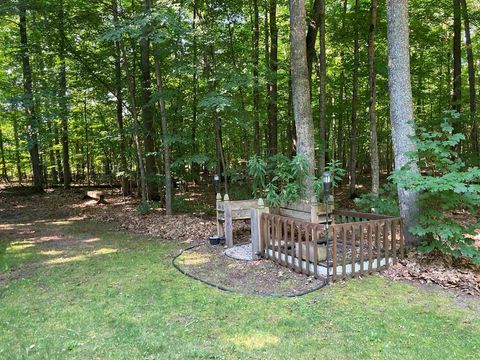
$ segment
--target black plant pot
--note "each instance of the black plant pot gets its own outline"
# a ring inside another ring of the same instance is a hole
[[[221,237],[214,235],[216,236],[212,236],[208,238],[209,240],[210,245],[219,245],[221,243],[222,237]]]

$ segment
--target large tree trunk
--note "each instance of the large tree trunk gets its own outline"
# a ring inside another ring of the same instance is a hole
[[[27,118],[27,136],[28,146],[33,172],[33,186],[35,190],[40,192],[43,191],[43,179],[39,153],[38,140],[38,124],[34,104],[32,80],[32,74],[30,62],[27,33],[27,29],[26,10],[23,2],[20,2],[19,9],[20,14],[19,19],[20,44],[21,46],[20,51],[22,62],[24,97],[23,103]]]
[[[140,41],[141,59],[140,67],[141,73],[142,114],[142,119],[144,131],[145,163],[146,182],[147,186],[148,196],[150,200],[159,200],[158,186],[156,180],[157,168],[156,170],[155,147],[154,110],[151,103],[151,72],[150,54],[149,27],[145,25],[142,30],[142,36]],[[144,12],[145,15],[149,14],[151,9],[150,0],[143,0]]]
[[[465,30],[465,38],[467,54],[468,70],[469,90],[470,112],[471,134],[471,139],[472,149],[474,153],[477,157],[480,157],[479,148],[478,129],[478,125],[476,117],[477,111],[476,95],[475,70],[474,58],[473,53],[468,12],[466,0],[461,0],[461,4],[463,13],[464,24]]]
[[[387,0],[388,36],[388,58],[389,78],[390,112],[395,162],[395,168],[398,170],[411,161],[408,154],[416,151],[416,147],[411,138],[414,134],[414,117],[411,85],[409,43],[408,9],[407,0]],[[407,230],[414,224],[417,211],[417,193],[399,187],[398,192],[400,207],[400,212]],[[405,239],[408,244],[414,244],[419,240],[409,232],[404,230]],[[419,172],[416,162],[411,165],[411,171],[415,173]]]
[[[350,159],[349,163],[350,183],[350,193],[351,197],[356,196],[356,163],[357,161],[356,156],[357,136],[356,132],[357,122],[358,93],[358,80],[359,58],[359,37],[358,22],[359,0],[355,0],[355,26],[354,43],[354,63],[353,68],[352,91],[351,123],[350,136]]]
[[[453,45],[453,81],[452,104],[452,109],[460,113],[461,111],[461,44],[461,9],[460,0],[453,0],[454,19],[453,28],[454,32]],[[460,127],[457,120],[454,125],[457,133]]]
[[[69,159],[69,145],[68,122],[67,88],[65,53],[65,45],[66,39],[64,25],[64,5],[63,0],[60,1],[59,18],[59,46],[60,68],[59,78],[60,76],[59,88],[59,102],[61,123],[62,133],[61,131],[62,152],[63,174],[63,182],[65,188],[69,188],[71,184],[71,171]]]
[[[120,41],[114,41],[115,61],[115,84],[116,106],[116,112],[117,126],[118,128],[120,141],[119,145],[120,155],[120,172],[122,173],[121,180],[121,188],[123,196],[127,196],[131,194],[127,173],[128,169],[126,155],[126,144],[123,120],[123,106],[122,83],[121,58],[121,52]],[[112,8],[114,20],[114,25],[117,26],[118,22],[118,5],[117,0],[112,0]]]
[[[254,130],[254,148],[256,156],[260,156],[260,111],[260,103],[259,80],[259,11],[258,0],[253,0],[254,23],[253,26],[253,108]]]
[[[269,8],[270,28],[270,49],[269,64],[270,74],[268,83],[269,85],[269,94],[267,104],[268,123],[269,141],[268,154],[271,156],[276,155],[278,151],[278,113],[277,94],[278,82],[277,78],[278,62],[278,31],[276,21],[276,16],[277,0],[270,0]]]
[[[315,170],[314,137],[313,124],[310,99],[310,91],[306,49],[305,21],[306,13],[304,0],[290,0],[290,48],[292,79],[292,100],[296,127],[297,141],[297,153],[304,156],[308,164],[308,174],[304,181],[304,195],[308,201],[316,201],[313,185],[313,181]]]
[[[157,91],[158,92],[161,123],[163,142],[163,149],[165,180],[165,199],[166,215],[173,215],[172,204],[172,185],[170,163],[170,158],[169,135],[168,130],[167,115],[165,106],[165,102],[163,98],[163,82],[160,64],[160,57],[158,45],[154,43],[153,47],[154,51],[154,59],[156,79]]]
[[[378,197],[379,181],[379,163],[377,139],[377,125],[376,102],[376,81],[375,58],[375,37],[377,18],[377,0],[371,0],[370,17],[370,25],[368,43],[368,53],[369,75],[369,91],[370,95],[369,104],[370,130],[370,142],[371,164],[371,193]]]
[[[325,31],[326,31],[325,22],[325,0],[320,0],[320,14],[318,23],[319,25],[319,44],[320,44],[319,61],[319,135],[320,141],[319,146],[319,167],[321,172],[324,171],[326,163],[326,143],[327,139],[326,134],[326,44],[325,40],[326,36]]]

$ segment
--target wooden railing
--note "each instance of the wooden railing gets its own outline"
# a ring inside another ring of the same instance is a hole
[[[372,273],[389,266],[404,255],[404,244],[401,219],[392,217],[372,214],[342,211],[335,211],[333,215],[334,221],[328,228],[328,240],[326,234],[325,226],[283,216],[266,213],[261,214],[260,221],[260,255],[300,273],[317,277],[328,277],[333,281]]]

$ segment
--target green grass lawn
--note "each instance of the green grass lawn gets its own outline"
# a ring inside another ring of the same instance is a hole
[[[9,278],[0,285],[0,359],[7,359],[305,359],[356,359],[377,358],[400,359],[480,359],[480,315],[478,304],[458,305],[452,297],[441,292],[421,289],[408,284],[387,281],[378,276],[336,284],[325,289],[300,298],[280,299],[225,293],[183,276],[172,267],[171,258],[181,247],[173,243],[156,242],[139,236],[117,232],[104,225],[81,221],[33,224],[41,234],[25,235],[22,241],[0,236],[4,245],[0,259],[0,274],[10,273]],[[47,240],[55,233],[61,234],[65,244],[60,241],[54,248],[28,239],[34,235]],[[69,245],[68,239],[75,239],[75,245]],[[15,280],[14,275],[19,273],[23,275]],[[42,235],[42,228],[50,232]],[[7,268],[19,269],[11,273]]]

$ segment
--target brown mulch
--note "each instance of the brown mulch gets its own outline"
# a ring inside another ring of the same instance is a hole
[[[396,280],[404,280],[417,282],[421,284],[434,284],[446,289],[454,289],[466,294],[476,296],[480,296],[480,266],[476,266],[470,263],[467,259],[457,258],[437,252],[433,252],[428,254],[421,254],[412,251],[407,254],[405,259],[399,261],[399,263],[390,267],[382,272],[383,276],[389,279]]]

